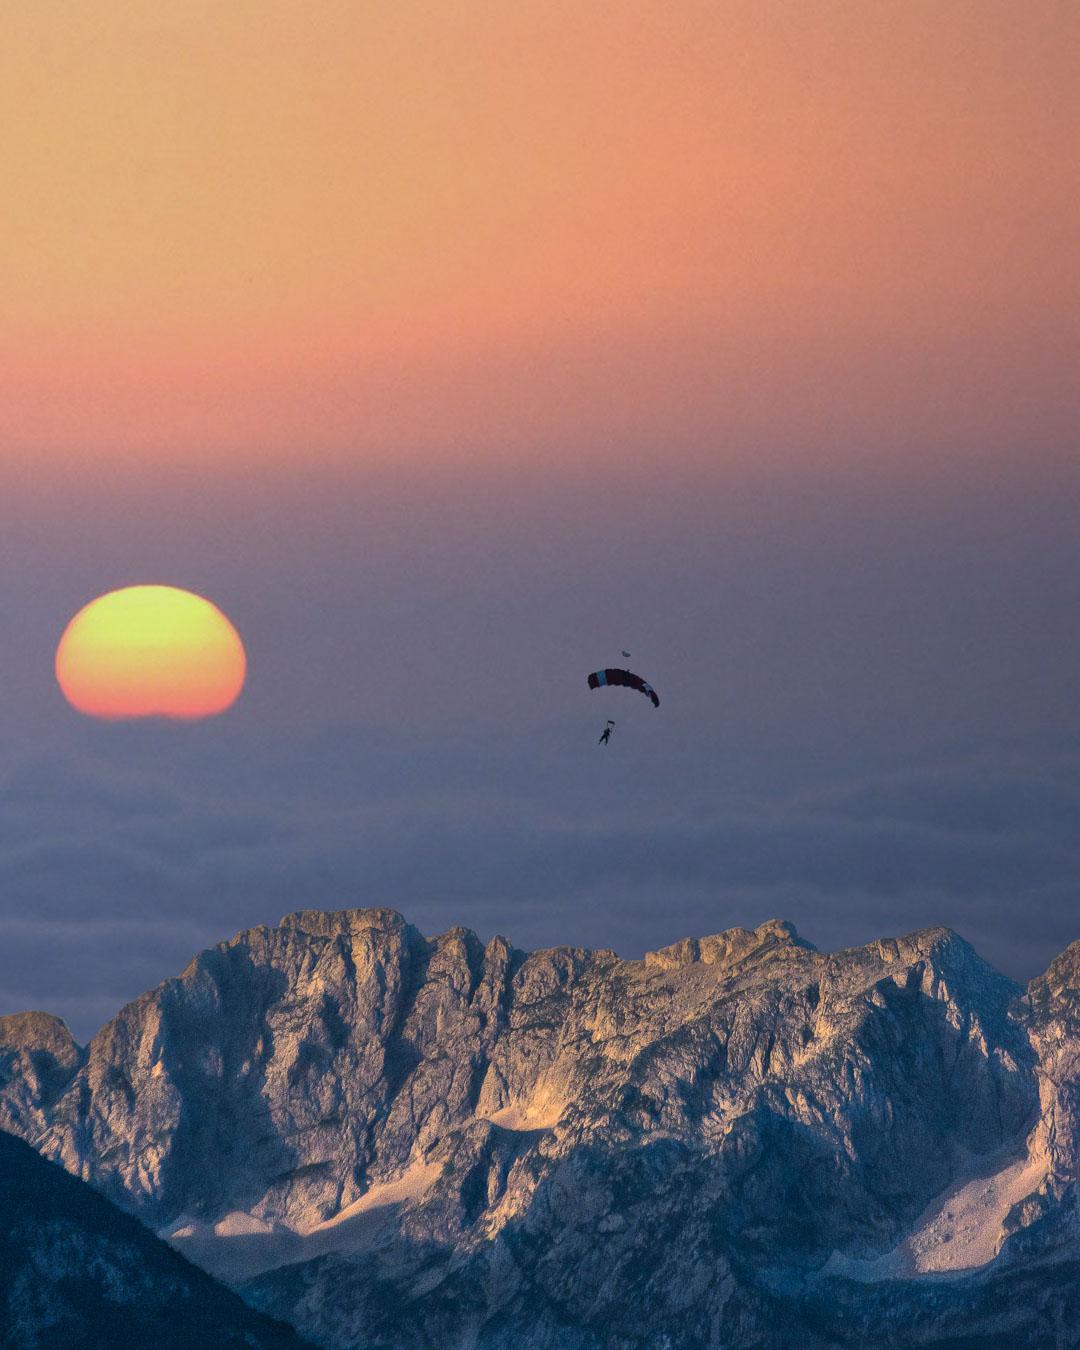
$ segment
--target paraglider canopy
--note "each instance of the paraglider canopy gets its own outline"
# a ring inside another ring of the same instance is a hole
[[[622,668],[606,668],[588,675],[588,683],[590,690],[613,685],[632,688],[646,695],[652,702],[654,707],[659,707],[659,698],[652,686],[640,676]]]

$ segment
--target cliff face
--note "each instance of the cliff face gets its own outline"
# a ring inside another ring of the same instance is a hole
[[[200,954],[182,975],[127,1006],[81,1053],[52,1019],[0,1020],[0,1122],[166,1234],[180,1249],[325,1345],[526,1347],[785,1346],[796,1332],[805,1345],[956,1344],[976,1333],[984,1344],[1075,1344],[1076,1307],[1078,1088],[1078,943],[1024,994],[945,929],[830,955],[813,951],[782,921],[682,942],[637,962],[568,947],[529,955],[458,928],[429,941],[391,910],[303,911]]]

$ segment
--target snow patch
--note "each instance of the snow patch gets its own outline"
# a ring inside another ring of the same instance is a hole
[[[274,1232],[274,1226],[244,1211],[231,1211],[213,1224],[213,1235],[220,1237],[227,1237],[257,1234],[268,1234]]]
[[[946,1274],[975,1269],[994,1260],[1004,1239],[1004,1222],[1014,1206],[1037,1190],[1047,1175],[1048,1160],[1043,1146],[1035,1146],[1025,1156],[1009,1161],[993,1172],[967,1176],[936,1198],[918,1219],[912,1232],[894,1249],[873,1260],[860,1260],[834,1253],[821,1273],[868,1281],[909,1277],[918,1274]]]
[[[442,1164],[414,1162],[401,1177],[389,1182],[373,1186],[363,1195],[332,1217],[310,1228],[300,1230],[303,1236],[308,1237],[322,1233],[328,1233],[371,1211],[403,1203],[408,1200],[417,1199],[426,1192],[437,1179],[442,1169]]]
[[[565,1098],[550,1088],[538,1088],[528,1101],[509,1104],[482,1117],[506,1130],[523,1132],[552,1129],[560,1120],[567,1107]]]
[[[1004,1236],[1003,1227],[1006,1217],[1014,1206],[1038,1189],[1047,1174],[1047,1159],[1033,1154],[1017,1161],[991,1176],[976,1178],[954,1188],[934,1214],[927,1217],[906,1243],[913,1269],[919,1273],[951,1271],[974,1268],[988,1263],[996,1256]]]
[[[243,1211],[232,1211],[222,1216],[211,1226],[184,1217],[162,1235],[190,1260],[218,1278],[231,1283],[253,1278],[267,1271],[333,1253],[363,1251],[384,1233],[386,1225],[391,1222],[398,1206],[421,1197],[434,1183],[442,1171],[441,1164],[416,1162],[397,1178],[374,1186],[331,1218],[293,1228],[283,1224],[272,1224]]]

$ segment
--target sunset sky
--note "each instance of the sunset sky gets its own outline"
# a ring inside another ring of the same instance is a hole
[[[584,941],[633,954],[676,938],[781,914],[823,947],[946,922],[1014,976],[1029,978],[1080,928],[1080,228],[1080,12],[1070,0],[838,0],[341,0],[36,0],[5,13],[0,69],[0,599],[5,617],[0,750],[0,1012],[40,1006],[67,1016],[80,1036],[208,943],[299,906],[392,903],[430,932],[463,922],[527,945]],[[219,604],[245,640],[249,685],[232,712],[197,725],[93,723],[65,705],[51,672],[63,627],[95,595],[139,582],[187,587]],[[626,649],[663,698],[658,711],[588,693],[584,675]],[[606,716],[619,719],[610,748],[594,745]]]

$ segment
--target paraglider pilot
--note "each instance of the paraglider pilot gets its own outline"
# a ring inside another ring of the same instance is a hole
[[[609,719],[599,739],[599,744],[606,745],[609,741],[615,724],[613,720]]]

